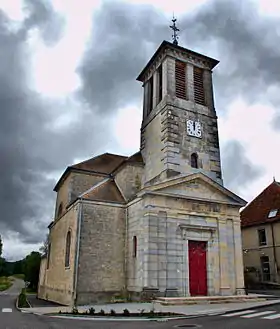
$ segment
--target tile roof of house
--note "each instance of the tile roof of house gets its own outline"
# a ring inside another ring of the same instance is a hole
[[[274,181],[266,188],[251,202],[240,212],[241,218],[241,226],[244,227],[256,225],[260,225],[266,223],[270,223],[275,221],[280,220],[280,183]],[[268,216],[271,210],[278,210],[276,216],[269,218]]]
[[[112,180],[106,181],[102,184],[99,184],[98,186],[91,190],[87,193],[83,194],[83,199],[98,201],[116,202],[121,203],[125,203],[125,201],[120,191],[116,185],[113,179]]]

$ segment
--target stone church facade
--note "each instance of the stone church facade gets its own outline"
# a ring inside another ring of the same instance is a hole
[[[134,299],[150,296],[168,296],[235,295],[244,293],[243,265],[239,209],[247,203],[223,186],[217,120],[213,97],[212,72],[218,61],[164,40],[137,79],[143,84],[144,93],[140,151],[130,157],[106,153],[67,168],[54,189],[57,193],[55,219],[49,226],[49,254],[41,260],[38,297],[67,305],[78,305],[109,301],[118,296],[127,295]]]

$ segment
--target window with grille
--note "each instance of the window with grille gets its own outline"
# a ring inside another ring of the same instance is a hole
[[[203,105],[205,105],[204,85],[203,80],[203,71],[201,68],[195,67],[194,66],[193,72],[194,90],[194,99],[195,103]]]
[[[186,64],[183,62],[177,60],[175,64],[175,81],[176,93],[176,97],[184,99],[186,99]]]

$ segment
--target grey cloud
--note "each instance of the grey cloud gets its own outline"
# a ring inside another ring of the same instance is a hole
[[[225,144],[222,150],[222,158],[221,160],[223,169],[224,179],[224,184],[237,193],[239,193],[246,188],[247,185],[251,183],[258,178],[264,173],[264,169],[252,163],[248,158],[246,154],[246,150],[240,142],[233,140]]]
[[[202,50],[211,56],[211,49],[215,49],[215,53],[219,56],[220,63],[216,70],[214,77],[218,109],[222,110],[226,108],[228,102],[241,95],[251,104],[258,101],[263,101],[268,103],[274,101],[274,97],[267,98],[268,87],[276,85],[280,89],[280,49],[276,45],[280,43],[280,21],[275,19],[258,15],[256,5],[251,1],[244,1],[240,2],[232,0],[226,1],[220,0],[211,1],[203,6],[195,14],[186,16],[181,22],[182,34],[181,38],[186,44]]]
[[[1,156],[0,167],[0,204],[1,208],[0,227],[1,234],[8,236],[13,232],[19,232],[21,240],[26,243],[36,243],[44,240],[48,223],[52,220],[54,203],[54,194],[52,190],[55,183],[53,179],[47,178],[54,172],[62,172],[66,166],[73,163],[74,159],[92,155],[101,150],[102,145],[110,142],[104,122],[84,105],[80,105],[75,98],[71,96],[61,101],[46,99],[31,89],[32,83],[30,72],[30,55],[27,40],[31,29],[36,28],[46,33],[42,37],[48,43],[55,40],[52,32],[48,35],[48,23],[56,20],[54,12],[48,13],[49,7],[40,7],[40,1],[32,2],[26,0],[26,6],[31,6],[29,13],[22,25],[21,29],[13,32],[9,27],[9,20],[1,10],[0,13],[0,41],[1,45],[0,54],[0,106],[1,110],[0,131],[0,152]],[[55,128],[55,123],[58,115],[76,112],[78,119],[64,128]]]

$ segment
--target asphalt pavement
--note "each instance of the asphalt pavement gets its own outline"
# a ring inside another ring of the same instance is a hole
[[[181,328],[186,327],[191,328],[220,329],[224,328],[231,329],[261,329],[265,327],[272,329],[280,329],[280,304],[244,311],[226,313],[222,314],[177,320],[173,320],[165,322],[136,322],[128,321],[124,322],[102,321],[63,319],[46,316],[23,313],[17,310],[15,306],[16,296],[20,291],[23,283],[16,279],[14,286],[5,292],[0,294],[0,328],[3,329],[87,329],[113,329],[148,329],[153,328],[158,329]]]

